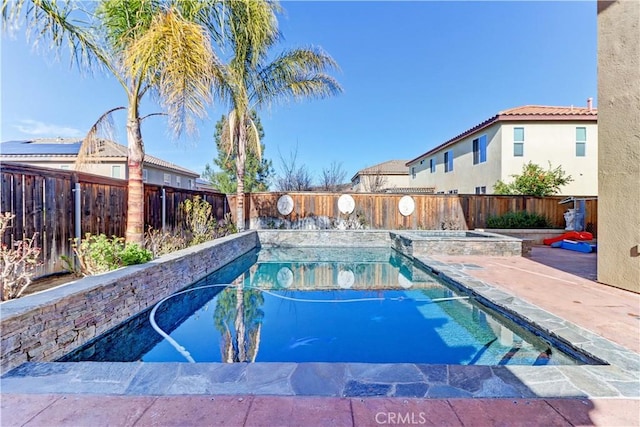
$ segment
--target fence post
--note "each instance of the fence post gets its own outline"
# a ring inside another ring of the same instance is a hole
[[[79,183],[75,183],[73,193],[74,191],[74,215],[75,213],[74,222],[74,226],[75,236],[79,241],[81,238],[81,189]]]
[[[165,188],[161,188],[161,196],[162,204],[161,202],[162,210],[162,229],[163,233],[165,231],[166,221],[166,193]]]
[[[76,241],[79,246],[81,239],[81,188],[80,183],[76,182],[72,191],[74,194],[74,233]],[[79,267],[79,261],[77,255],[74,257],[75,267],[77,270]]]

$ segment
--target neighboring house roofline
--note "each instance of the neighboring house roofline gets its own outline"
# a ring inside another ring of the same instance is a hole
[[[533,105],[526,105],[498,112],[496,115],[467,130],[432,149],[411,160],[406,163],[407,167],[426,157],[430,156],[449,146],[450,146],[471,135],[485,129],[498,122],[519,121],[597,121],[597,109],[589,107],[564,107]]]
[[[351,180],[351,181],[355,180],[358,176],[371,175],[408,175],[408,168],[406,168],[406,160],[390,160],[372,166],[364,168],[355,173]]]
[[[383,191],[389,193],[394,193],[417,194],[435,194],[435,187],[391,187],[393,188],[388,188]]]
[[[0,156],[7,158],[19,158],[56,159],[64,160],[73,159],[77,157],[81,141],[80,139],[64,138],[41,138],[32,140],[16,140],[3,142],[0,146],[5,143],[18,143],[33,144],[33,146],[50,145],[61,144],[78,145],[78,150],[73,153],[69,152],[61,153],[50,152],[32,153],[15,153],[5,154],[0,149]],[[118,161],[127,163],[128,153],[127,147],[114,141],[109,140],[105,140],[106,150],[99,156],[90,156],[97,163],[103,162]],[[185,176],[200,177],[199,173],[193,171],[151,155],[145,153],[143,166],[153,166],[160,169],[172,172],[179,172]]]

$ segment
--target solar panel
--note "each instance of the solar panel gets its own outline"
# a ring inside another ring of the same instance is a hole
[[[7,141],[0,144],[0,154],[5,155],[77,155],[81,145],[81,142],[67,143],[36,143],[29,141]]]

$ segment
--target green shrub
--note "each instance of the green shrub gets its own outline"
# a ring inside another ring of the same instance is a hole
[[[494,185],[494,194],[529,195],[542,197],[560,193],[560,187],[564,186],[573,181],[572,175],[567,175],[560,165],[553,169],[549,161],[549,169],[545,171],[542,167],[529,161],[527,164],[523,165],[522,174],[518,175],[510,175],[515,180],[510,183],[506,183],[500,180]]]
[[[552,223],[545,216],[534,213],[531,213],[524,211],[518,212],[509,212],[499,216],[492,216],[487,218],[487,228],[510,229],[523,229],[546,228],[552,228]]]
[[[145,249],[134,243],[128,243],[120,254],[121,259],[124,266],[134,265],[138,264],[142,264],[147,262],[151,260],[153,256],[151,251]]]
[[[79,241],[75,238],[72,246],[73,250],[77,257],[80,267],[80,273],[83,275],[92,275],[101,273],[115,269],[120,266],[120,261],[117,254],[122,251],[124,244],[124,239],[115,236],[111,239],[104,234],[94,235],[87,233],[84,238]]]
[[[105,234],[95,235],[87,233],[84,238],[79,241],[75,238],[72,248],[78,260],[80,267],[80,272],[76,271],[73,265],[73,261],[64,256],[63,260],[71,271],[85,275],[93,275],[109,271],[124,266],[143,263],[152,259],[152,253],[136,244],[132,243],[125,244],[124,238],[113,236],[109,239]]]

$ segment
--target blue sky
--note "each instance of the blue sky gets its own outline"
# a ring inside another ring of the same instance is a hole
[[[287,158],[297,145],[299,164],[305,164],[316,180],[333,161],[341,163],[349,179],[360,169],[391,159],[411,159],[505,109],[527,104],[550,105],[586,105],[586,98],[593,97],[597,106],[596,2],[563,1],[559,2],[477,2],[323,1],[286,1],[281,3],[287,13],[279,19],[285,40],[274,52],[285,48],[311,45],[321,47],[337,61],[341,69],[334,73],[345,92],[333,98],[276,105],[260,113],[265,132],[266,157],[273,160],[276,172],[280,171],[280,156]],[[127,105],[124,93],[115,80],[106,75],[84,76],[64,58],[58,60],[44,46],[34,50],[20,31],[12,38],[3,33],[1,59],[1,140],[83,135],[101,114],[110,108]],[[169,136],[163,118],[152,118],[145,121],[142,129],[146,152],[201,173],[216,155],[213,135],[215,123],[227,109],[218,103],[209,109],[209,118],[199,124],[199,136],[173,141]],[[160,111],[158,106],[150,100],[143,104],[143,114]],[[116,139],[126,146],[126,135],[121,125]],[[117,125],[124,123],[125,114],[115,115]]]

